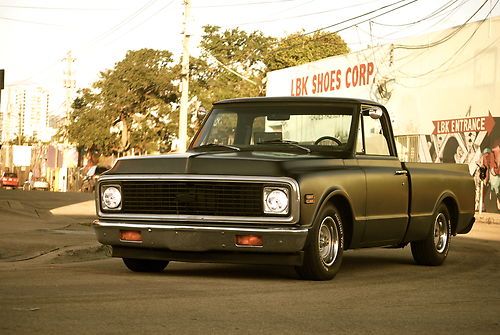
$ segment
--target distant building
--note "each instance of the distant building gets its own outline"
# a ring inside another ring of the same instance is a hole
[[[50,94],[43,87],[23,86],[15,86],[6,88],[2,105],[2,123],[0,128],[1,132],[1,142],[7,142],[22,138],[45,142],[50,141],[51,137],[54,133],[53,129],[49,127],[49,116],[51,108],[51,101]]]

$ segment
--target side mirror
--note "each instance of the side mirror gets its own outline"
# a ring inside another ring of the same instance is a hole
[[[381,107],[370,105],[362,105],[361,107],[362,115],[366,116],[370,116],[373,119],[377,120],[381,118],[383,114],[383,110]]]
[[[381,108],[377,107],[373,107],[371,108],[370,108],[368,113],[371,118],[376,120],[381,118],[383,113]]]

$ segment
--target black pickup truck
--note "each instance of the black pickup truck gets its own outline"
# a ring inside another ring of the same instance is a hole
[[[409,244],[416,264],[441,265],[447,256],[452,235],[469,233],[474,223],[474,183],[465,165],[451,164],[402,163],[398,158],[389,115],[383,106],[372,101],[336,98],[286,97],[280,98],[251,98],[227,100],[216,103],[186,153],[119,159],[112,168],[101,176],[96,186],[96,204],[98,219],[93,224],[99,243],[112,246],[112,256],[122,258],[129,270],[145,272],[163,271],[170,261],[276,264],[294,266],[302,279],[328,280],[334,277],[340,268],[344,251],[348,249],[386,246],[403,247]]]

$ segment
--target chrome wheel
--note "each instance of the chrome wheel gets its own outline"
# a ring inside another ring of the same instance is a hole
[[[323,220],[319,229],[318,242],[319,251],[319,255],[324,266],[329,267],[334,263],[337,257],[339,249],[340,242],[339,233],[336,225],[334,219],[330,216],[326,216]]]
[[[335,277],[341,266],[344,248],[344,229],[342,217],[336,207],[329,203],[323,207],[313,223],[313,227],[310,229],[308,239],[304,248],[304,255],[303,264],[296,267],[296,269],[301,278],[311,280],[329,280]]]
[[[435,266],[441,265],[447,257],[449,250],[452,232],[452,223],[450,214],[448,208],[442,203],[438,208],[434,217],[434,223],[430,227],[427,237],[421,240],[411,242],[411,249],[414,260],[417,264]]]
[[[434,244],[437,252],[442,254],[445,250],[447,245],[448,238],[449,222],[446,217],[443,213],[439,213],[435,220],[434,227]]]

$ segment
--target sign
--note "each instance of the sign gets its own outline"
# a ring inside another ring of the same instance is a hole
[[[353,88],[360,86],[364,86],[374,82],[374,63],[370,61],[370,62],[358,64],[339,69],[333,68],[328,70],[315,73],[311,73],[304,76],[291,79],[290,94],[292,96],[303,96],[314,95],[339,90]]]
[[[490,135],[495,126],[495,121],[490,112],[488,116],[456,119],[433,121],[434,127],[433,135],[443,134],[458,133],[475,132],[486,131],[488,135]]]
[[[31,151],[32,147],[30,146],[26,146],[14,145],[13,148],[13,165],[19,167],[26,167],[31,165]]]
[[[388,54],[390,54],[390,46],[383,46],[353,53],[335,56],[296,66],[273,71],[267,73],[266,96],[333,96],[349,98],[372,99],[377,90],[377,82],[381,72],[388,71],[390,66]]]

